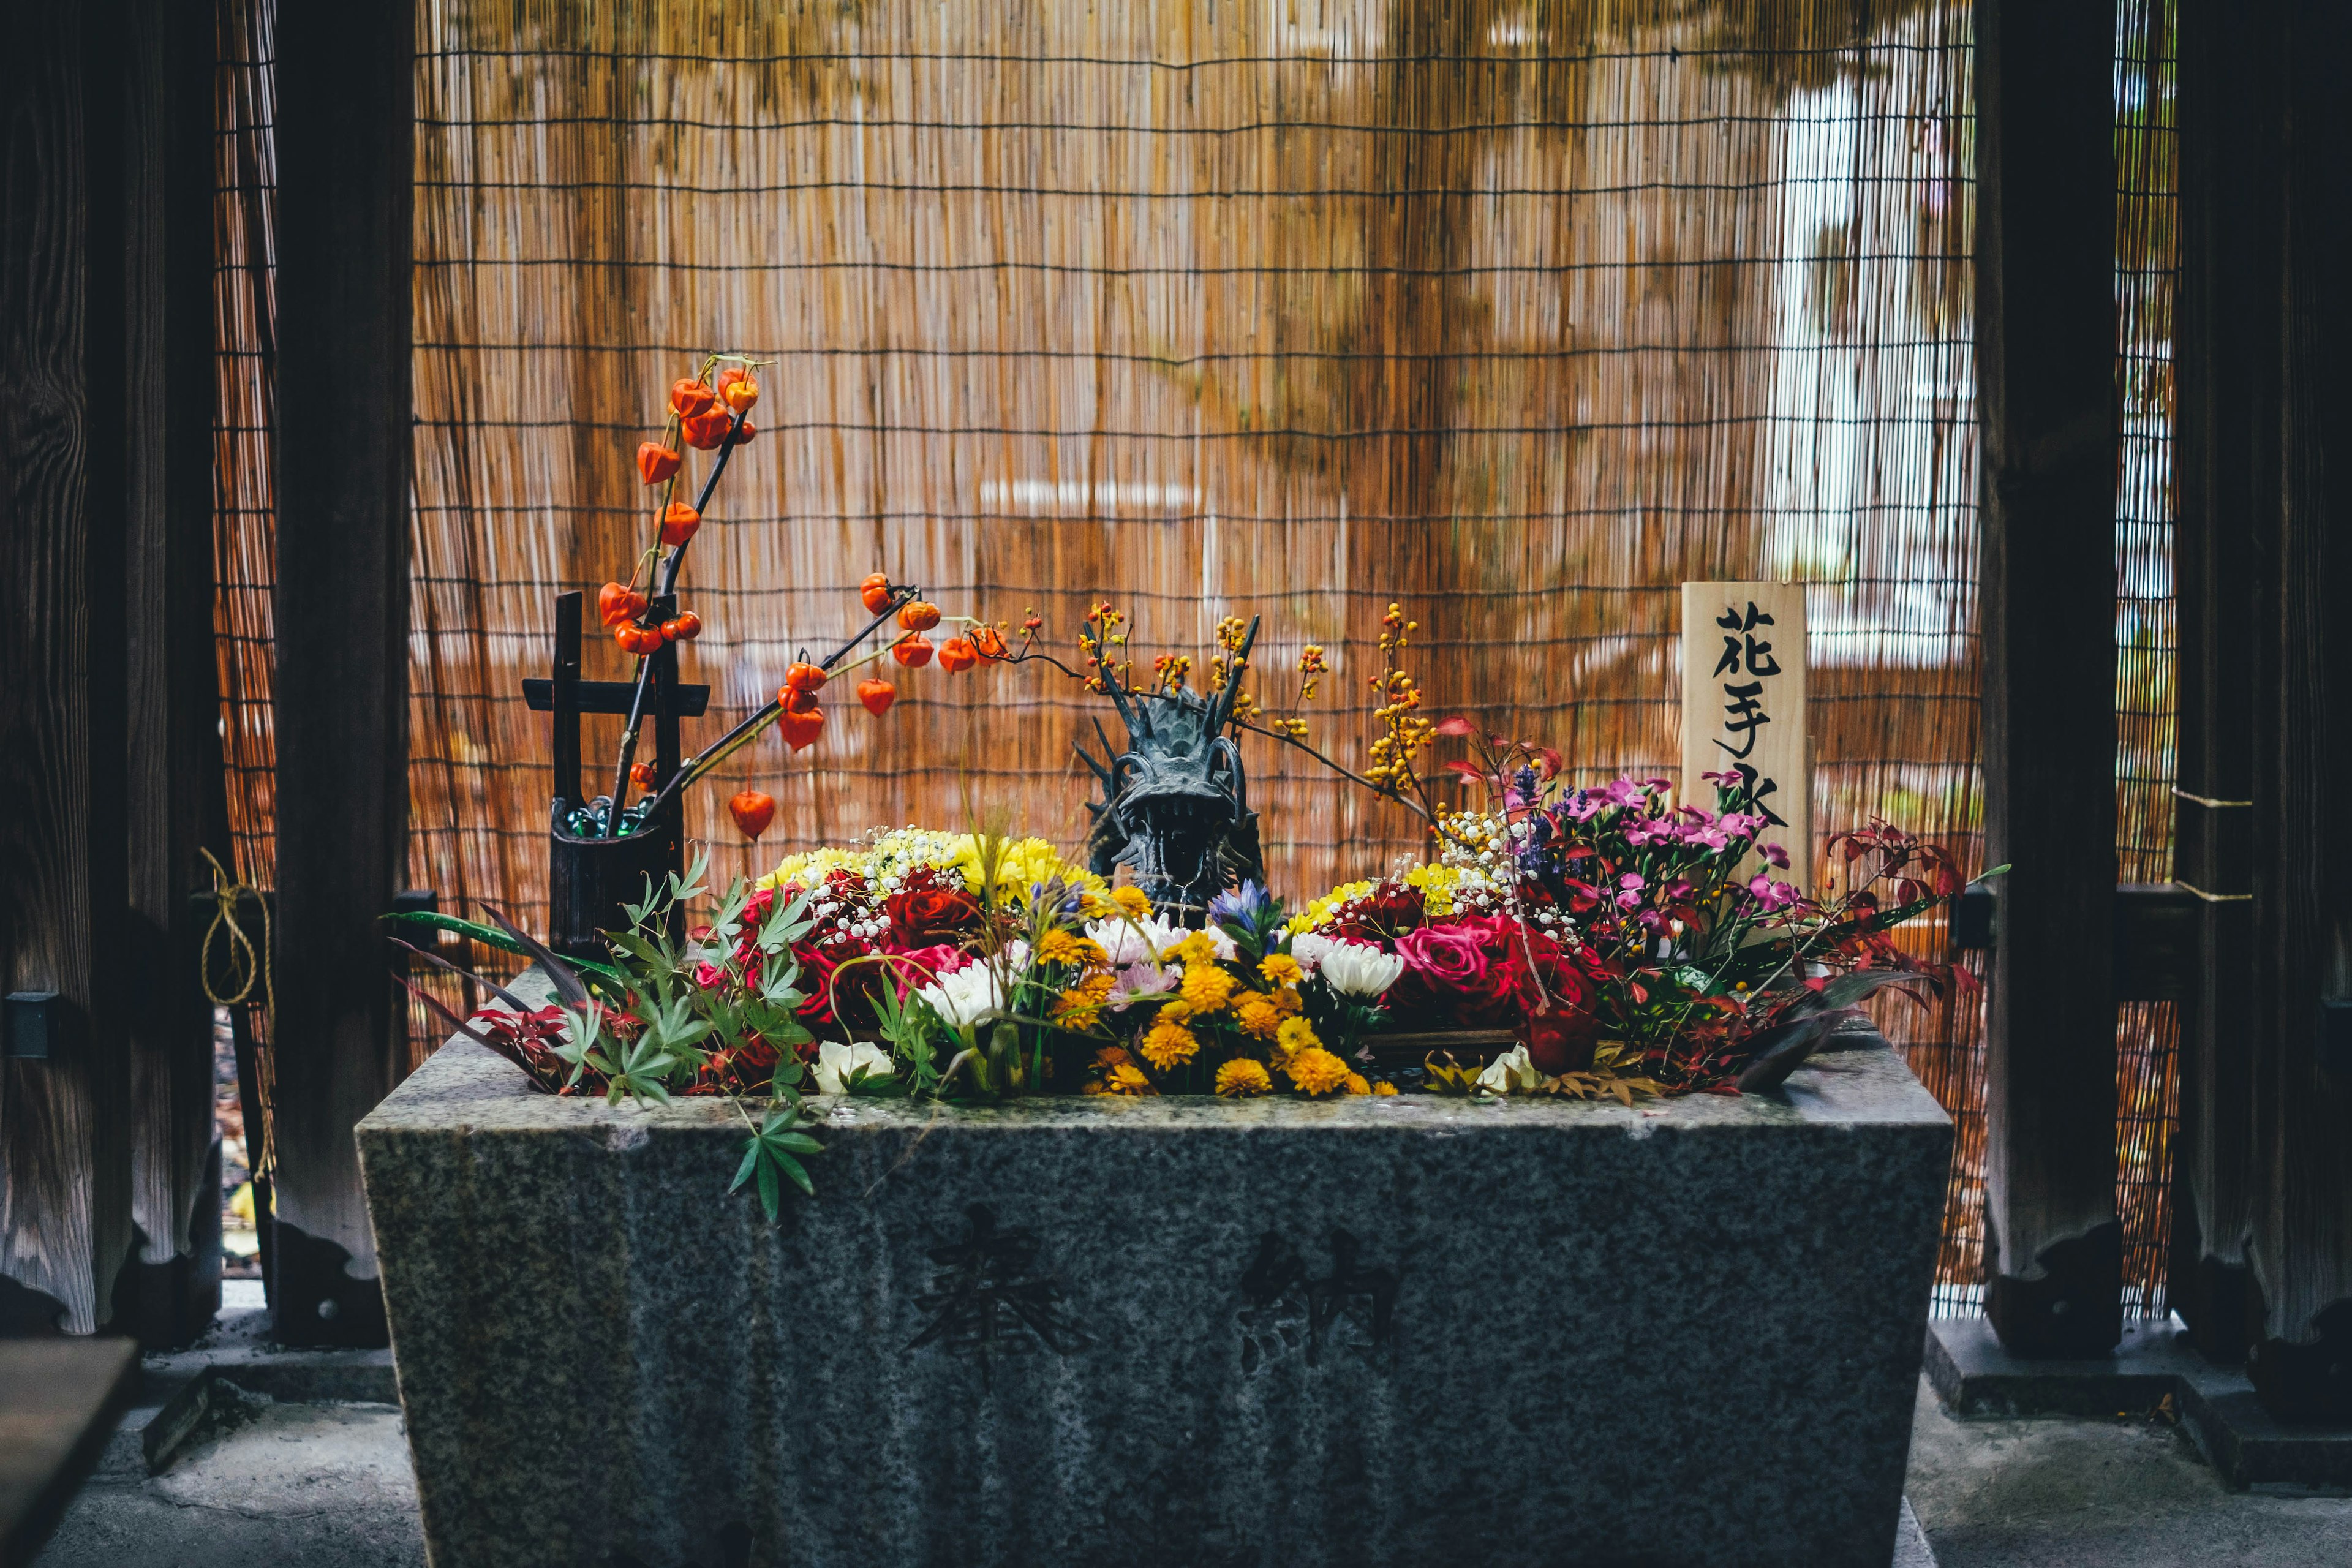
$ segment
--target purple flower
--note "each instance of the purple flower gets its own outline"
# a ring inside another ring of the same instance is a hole
[[[1794,905],[1799,900],[1796,889],[1788,883],[1772,879],[1768,874],[1759,873],[1748,883],[1748,889],[1765,912],[1773,912]]]
[[[1776,843],[1768,843],[1762,847],[1761,853],[1767,861],[1777,868],[1787,868],[1790,863],[1787,852],[1783,847]]]
[[[1645,879],[1638,873],[1627,872],[1619,878],[1620,891],[1613,900],[1620,909],[1630,910],[1638,908],[1643,900],[1643,890],[1646,886]]]
[[[1244,880],[1236,890],[1219,893],[1211,900],[1207,909],[1208,918],[1213,921],[1238,921],[1249,925],[1266,901],[1265,889],[1255,880]]]

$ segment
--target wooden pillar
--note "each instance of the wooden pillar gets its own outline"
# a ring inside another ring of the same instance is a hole
[[[121,1294],[132,1317],[120,1325],[154,1346],[185,1344],[209,1323],[219,1305],[221,1197],[215,1120],[213,1017],[198,971],[203,923],[189,900],[210,880],[198,847],[229,857],[212,624],[213,211],[212,104],[215,34],[206,7],[162,0],[129,0],[121,48],[126,186],[125,482],[128,488],[124,632],[128,663],[130,920],[124,969],[130,1034],[131,1210],[140,1242]]]
[[[407,596],[411,445],[410,359],[414,6],[411,0],[352,0],[348,5],[284,6],[278,21],[278,488],[275,697],[278,1013],[276,1048],[275,1326],[288,1343],[383,1343],[381,1296],[353,1143],[353,1124],[392,1089],[406,1066],[404,1030],[378,916],[389,909],[405,864]]]
[[[2254,1046],[2251,888],[2256,670],[2255,556],[2275,549],[2280,332],[2277,215],[2279,0],[2181,0],[2178,96],[2180,262],[2175,350],[2178,380],[2176,586],[2179,619],[2176,877],[2203,894],[2197,977],[2181,1020],[2180,1131],[2175,1146],[2174,1229],[2167,1295],[2206,1358],[2229,1364],[2242,1360],[2251,1337]]]
[[[2352,138],[2338,62],[2352,45],[2352,12],[2336,0],[2288,0],[2279,37],[2278,332],[2277,509],[2256,528],[2254,624],[2261,647],[2252,730],[2252,937],[2255,1042],[2251,1255],[2264,1309],[2247,1367],[2257,1392],[2274,1415],[2352,1421],[2352,840],[2342,830],[2340,805],[2352,767],[2352,668],[2347,668],[2346,606],[2352,604],[2352,395],[2343,368],[2352,351],[2352,305],[2345,288],[2345,258],[2352,236],[2344,191]]]
[[[123,121],[114,96],[121,5],[68,3],[8,6],[7,103],[0,174],[0,554],[12,571],[10,613],[0,620],[0,799],[8,802],[0,849],[0,952],[10,994],[53,994],[51,1002],[15,1004],[0,1064],[0,1321],[15,1331],[92,1332],[110,1318],[112,1289],[131,1242],[128,1078],[123,1010],[126,687],[122,601],[125,500],[121,374],[124,342]],[[35,1014],[46,1016],[46,1056],[29,1059]]]
[[[1988,860],[2014,866],[1999,889],[2000,931],[1990,974],[1987,1070],[1987,1312],[2007,1349],[2025,1356],[2098,1353],[2120,1338],[2121,1229],[2116,1209],[2116,1022],[2111,930],[2114,906],[2116,390],[2113,6],[2043,0],[1977,0],[1977,404],[1981,439],[1984,815]]]

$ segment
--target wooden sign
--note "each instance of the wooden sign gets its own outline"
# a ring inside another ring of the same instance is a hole
[[[1811,887],[1811,773],[1808,738],[1805,591],[1801,584],[1769,583],[1685,583],[1682,584],[1684,699],[1682,802],[1714,809],[1717,787],[1704,773],[1735,772],[1768,824],[1759,841],[1780,844],[1790,858],[1786,879],[1803,889]]]

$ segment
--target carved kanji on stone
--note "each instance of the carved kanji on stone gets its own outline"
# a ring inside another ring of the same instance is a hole
[[[1092,1341],[1066,1309],[1056,1279],[1035,1271],[1042,1242],[1028,1231],[1000,1231],[992,1213],[982,1204],[967,1207],[969,1233],[965,1240],[929,1249],[928,1256],[939,1267],[930,1291],[916,1299],[917,1309],[929,1315],[929,1322],[907,1346],[909,1351],[934,1344],[978,1358],[985,1383],[992,1383],[994,1357],[1029,1352],[1038,1344],[1065,1356]]]

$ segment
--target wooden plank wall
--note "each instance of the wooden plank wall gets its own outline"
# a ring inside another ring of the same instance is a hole
[[[57,992],[60,1026],[47,1059],[0,1061],[0,1312],[15,1329],[89,1333],[109,1319],[115,1279],[130,1243],[128,1069],[121,984],[127,699],[121,602],[125,531],[123,421],[114,411],[123,362],[122,121],[107,89],[107,54],[120,24],[120,5],[11,6],[10,101],[0,184],[6,237],[0,260],[0,549],[17,574],[12,612],[0,626],[0,796],[10,803],[0,850],[0,944],[9,992]]]
[[[120,102],[125,118],[126,339],[127,536],[124,626],[129,669],[129,958],[132,1215],[140,1244],[127,1280],[141,1335],[153,1344],[183,1344],[209,1323],[219,1303],[221,1194],[215,1117],[213,1016],[198,969],[205,919],[190,901],[210,880],[199,847],[229,857],[212,641],[212,21],[205,7],[165,0],[129,0]]]
[[[5,544],[30,574],[5,634],[4,784],[13,803],[0,867],[0,930],[11,991],[58,991],[61,1027],[49,1058],[0,1067],[0,1322],[16,1331],[89,1332],[110,1323],[157,1345],[186,1342],[218,1308],[218,1184],[212,1108],[212,1026],[194,963],[201,926],[188,907],[206,838],[225,848],[210,615],[211,28],[205,11],[160,0],[111,0],[45,13],[12,59],[0,386],[0,446],[5,448]]]

